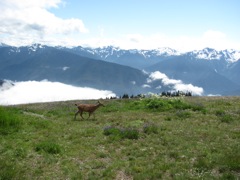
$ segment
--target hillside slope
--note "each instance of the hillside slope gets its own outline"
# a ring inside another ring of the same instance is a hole
[[[141,90],[141,85],[146,81],[146,75],[142,71],[129,67],[107,62],[103,61],[97,61],[90,58],[84,57],[68,52],[53,48],[48,48],[44,49],[40,49],[38,52],[34,52],[34,55],[20,53],[20,55],[16,54],[11,55],[11,57],[1,58],[2,65],[0,69],[0,79],[9,79],[14,81],[41,80],[46,79],[50,81],[56,81],[79,86],[84,86],[91,87],[99,89],[106,89],[111,90],[117,93],[123,93],[127,92],[132,93],[139,93]],[[4,52],[2,51],[1,57],[3,57]],[[132,83],[134,80],[134,84]]]

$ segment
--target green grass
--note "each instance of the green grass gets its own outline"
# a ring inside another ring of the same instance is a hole
[[[118,139],[116,140],[125,139],[138,139],[139,137],[139,131],[137,129],[133,128],[127,128],[113,127],[109,126],[111,127],[105,127],[103,133],[103,134],[107,136],[111,136],[112,139]]]
[[[0,180],[5,179],[240,179],[240,97],[187,97],[185,98],[161,98],[113,100],[101,100],[106,105],[96,111],[94,116],[87,120],[82,120],[79,115],[75,121],[73,116],[77,110],[74,105],[77,101],[41,103],[4,107],[0,107]],[[78,101],[84,103],[97,103],[92,101]]]
[[[14,131],[16,131],[20,128],[21,124],[21,121],[19,117],[20,111],[16,108],[5,108],[0,106],[0,135],[6,135]]]
[[[59,145],[53,142],[49,141],[43,141],[45,142],[41,142],[36,145],[35,149],[37,152],[41,151],[51,154],[59,154],[61,151],[61,149]]]

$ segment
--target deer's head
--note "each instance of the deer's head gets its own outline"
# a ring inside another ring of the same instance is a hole
[[[103,104],[99,101],[97,102],[99,106],[104,106],[102,107],[106,106]]]

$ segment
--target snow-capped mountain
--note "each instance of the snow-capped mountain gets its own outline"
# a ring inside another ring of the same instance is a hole
[[[214,49],[210,48],[206,48],[202,50],[196,50],[188,53],[190,54],[197,59],[215,60],[224,60],[231,63],[231,62],[235,62],[239,60],[240,60],[240,51],[237,51],[232,49],[228,50],[224,50],[218,51]]]
[[[70,50],[75,51],[75,53],[88,53],[99,58],[100,59],[110,61],[115,61],[114,58],[120,58],[124,56],[130,55],[134,55],[145,59],[146,60],[150,59],[151,60],[158,58],[168,57],[173,56],[177,56],[186,55],[191,56],[191,57],[196,59],[213,60],[224,60],[231,63],[240,60],[240,51],[231,49],[227,50],[222,50],[218,51],[214,49],[210,48],[205,48],[201,50],[196,50],[184,53],[179,52],[173,49],[167,47],[150,50],[144,50],[132,49],[126,50],[111,46],[106,46],[108,47],[97,48],[93,48],[75,47]]]
[[[128,49],[130,50],[121,49],[118,47],[110,46],[95,48],[78,46],[69,48],[60,46],[52,47],[53,48],[70,51],[80,55],[88,56],[103,60],[109,61],[113,61],[118,63],[115,58],[120,58],[124,56],[133,55],[144,58],[144,59],[148,60],[148,59],[152,60],[153,59],[174,56],[179,56],[186,55],[190,56],[195,59],[214,60],[224,60],[228,62],[233,63],[240,60],[240,50],[228,49],[219,51],[211,48],[205,48],[201,50],[196,50],[184,53],[178,51],[171,48],[165,47],[150,50]],[[30,46],[16,47],[12,47],[6,44],[0,43],[0,47],[7,47],[11,48],[10,52],[21,52],[21,48],[26,50],[30,53],[38,51],[45,48],[49,48],[51,47],[40,44],[34,44]]]
[[[162,56],[160,57],[167,56],[179,55],[182,54],[173,49],[169,48],[160,48],[152,50],[147,50],[129,49],[130,50],[121,49],[118,47],[109,46],[98,48],[92,48],[86,47],[86,48],[79,46],[78,47],[74,47],[67,50],[69,50],[81,55],[86,55],[90,56],[95,57],[102,60],[110,61],[114,62],[116,58],[120,58],[128,56],[138,56],[139,58],[148,59],[152,59],[153,57],[157,57]]]
[[[5,44],[0,42],[0,47],[8,47],[10,45]]]
[[[118,48],[118,47],[109,46],[105,47],[97,48],[82,47],[78,46],[79,47],[75,47],[67,49],[69,51],[76,53],[76,54],[89,57],[119,64],[129,66],[134,68],[143,69],[148,66],[158,62],[160,60],[167,57],[180,55],[181,53],[173,49],[169,48],[161,48],[150,50],[129,49],[127,50]]]

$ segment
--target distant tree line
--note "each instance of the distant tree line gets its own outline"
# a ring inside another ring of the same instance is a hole
[[[165,92],[167,91],[163,91],[162,93],[156,95],[158,95],[164,97],[173,97],[188,96],[192,96],[192,92],[175,91],[173,91],[170,92],[170,91]],[[114,96],[114,97],[107,98],[110,99],[127,99],[140,98],[144,98],[149,96],[147,95],[142,94],[134,95],[130,95],[126,93],[125,92],[122,96],[118,97]]]
[[[187,96],[192,96],[192,92],[185,92],[181,91],[169,92],[165,92],[165,91],[161,93],[161,96],[172,97]]]

